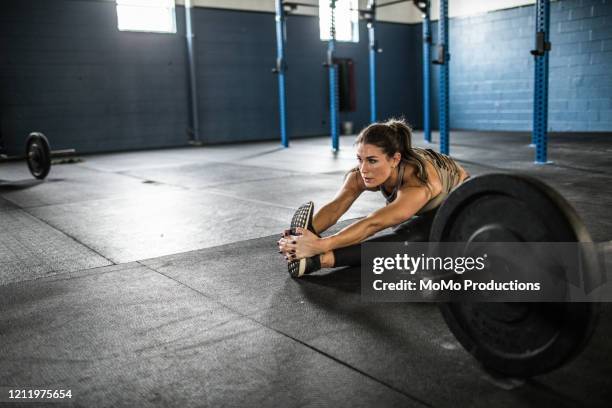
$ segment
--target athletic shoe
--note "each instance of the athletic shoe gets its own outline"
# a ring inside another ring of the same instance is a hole
[[[316,234],[314,230],[313,224],[314,208],[314,204],[311,200],[298,208],[294,214],[291,223],[290,227],[292,235],[296,235],[295,230],[297,228],[302,228],[307,229]]]
[[[290,227],[290,232],[292,235],[296,235],[296,228],[302,228],[307,229],[316,234],[313,227],[314,203],[310,201],[299,207],[293,215]],[[293,277],[300,277],[305,274],[320,269],[320,264],[319,257],[315,255],[316,260],[309,261],[311,258],[292,261],[288,263],[288,268],[289,274]]]
[[[315,256],[294,261],[288,262],[288,270],[290,275],[295,278],[298,278],[302,276],[316,271],[321,269],[320,258],[319,254]]]

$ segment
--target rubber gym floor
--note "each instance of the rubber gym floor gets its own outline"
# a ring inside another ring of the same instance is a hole
[[[435,304],[403,303],[365,303],[360,300],[358,271],[347,269],[331,270],[298,280],[290,278],[275,244],[297,206],[310,199],[318,206],[335,196],[345,172],[355,164],[352,136],[341,138],[342,151],[335,157],[330,153],[329,138],[296,139],[286,151],[273,142],[84,156],[79,164],[54,165],[46,182],[33,181],[23,161],[0,164],[0,385],[17,387],[25,384],[72,390],[74,406],[336,406],[433,406],[438,407],[609,406],[612,396],[612,309],[606,303],[596,332],[583,353],[558,371],[525,381],[492,377],[459,345],[442,320]],[[552,185],[576,208],[596,242],[612,239],[611,135],[550,135],[549,153],[553,165],[534,165],[528,134],[452,132],[451,153],[472,175],[503,171],[533,175]],[[367,192],[343,218],[343,224],[385,204],[381,195]],[[423,147],[418,131],[413,139]]]

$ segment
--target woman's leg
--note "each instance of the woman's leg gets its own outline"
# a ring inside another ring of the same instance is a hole
[[[369,239],[363,242],[402,242],[406,241],[413,242],[424,242],[428,241],[431,227],[436,212],[436,208],[421,215],[413,217],[407,221],[395,227],[392,232],[386,233],[376,237]],[[322,267],[360,266],[361,262],[361,243],[337,249],[321,255],[320,258]]]

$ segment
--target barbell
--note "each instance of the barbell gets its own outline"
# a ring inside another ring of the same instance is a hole
[[[477,359],[485,369],[501,375],[525,378],[549,372],[564,365],[574,357],[585,347],[595,328],[599,314],[599,303],[593,302],[531,303],[509,302],[505,303],[451,302],[440,304],[440,310],[449,328],[463,347]],[[449,242],[462,243],[466,251],[471,243],[504,242],[592,242],[586,227],[570,204],[558,193],[549,186],[532,177],[510,174],[490,174],[472,178],[454,190],[440,207],[433,222],[429,242]]]
[[[54,157],[59,157],[69,155],[75,153],[75,149],[70,149],[51,151],[50,144],[46,136],[41,132],[31,132],[26,140],[25,157],[21,156],[16,156],[12,157],[0,155],[0,159],[10,160],[17,159],[25,159],[27,163],[30,173],[37,179],[41,180],[46,178],[50,171],[51,165],[51,159]]]

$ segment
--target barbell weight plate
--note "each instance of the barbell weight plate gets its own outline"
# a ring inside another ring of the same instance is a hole
[[[51,165],[51,154],[49,142],[45,135],[39,132],[32,132],[28,137],[26,143],[26,160],[30,171],[33,176],[38,179],[44,179],[49,173]]]
[[[487,370],[503,375],[524,378],[549,372],[563,365],[580,352],[587,343],[596,325],[599,309],[598,303],[480,303],[455,302],[440,304],[440,309],[449,328],[466,350],[472,354]],[[591,242],[590,236],[573,208],[552,188],[531,177],[506,174],[488,174],[470,179],[453,191],[437,212],[431,231],[430,240],[436,242],[480,242]]]

